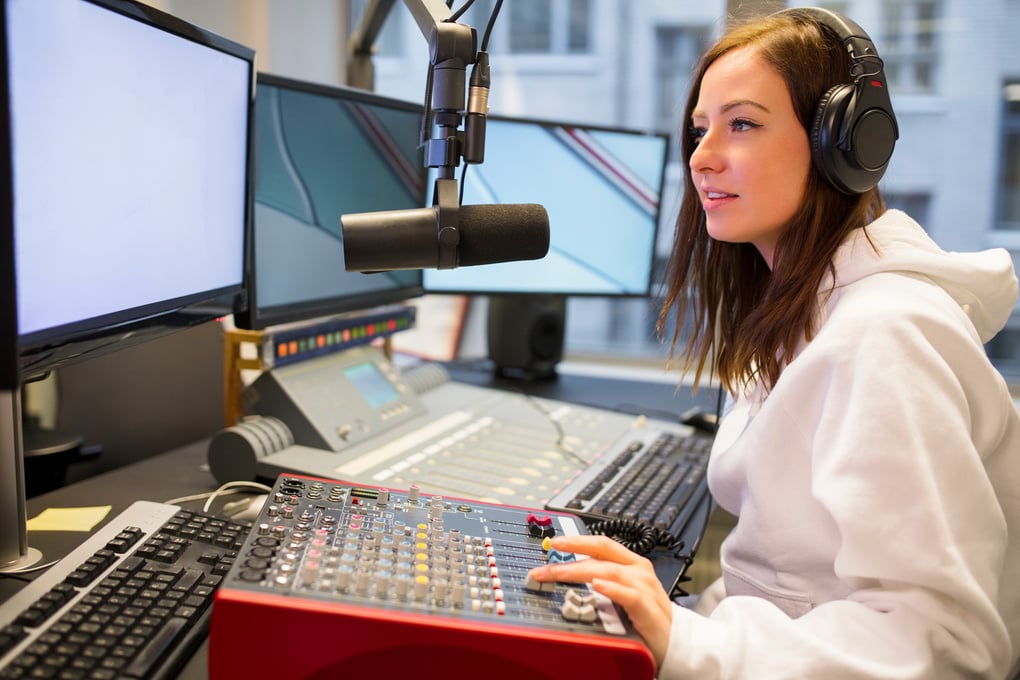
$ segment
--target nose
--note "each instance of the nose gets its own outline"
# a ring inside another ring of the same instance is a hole
[[[719,171],[722,163],[721,157],[715,145],[714,137],[710,131],[706,131],[701,138],[691,154],[689,161],[689,165],[692,172],[700,174],[709,174]]]

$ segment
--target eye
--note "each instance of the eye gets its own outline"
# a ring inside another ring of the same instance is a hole
[[[728,123],[731,129],[737,132],[743,132],[761,127],[761,125],[744,118],[734,118]]]
[[[692,125],[687,128],[687,135],[692,144],[696,146],[700,142],[707,132],[707,128]]]

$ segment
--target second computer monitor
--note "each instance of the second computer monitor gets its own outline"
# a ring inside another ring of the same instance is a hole
[[[255,181],[254,233],[249,290],[249,313],[238,316],[238,326],[253,329],[328,316],[406,300],[423,294],[421,270],[366,274],[345,271],[340,214],[421,207],[426,198],[426,171],[420,146],[422,106],[352,88],[327,86],[261,73],[256,86]]]
[[[576,125],[560,122],[489,116],[485,140],[485,159],[481,165],[471,165],[463,177],[463,204],[538,203],[546,207],[550,223],[550,249],[543,259],[446,270],[424,270],[424,285],[428,293],[497,294],[525,293],[582,296],[646,296],[650,291],[661,196],[669,147],[669,135],[621,128]]]

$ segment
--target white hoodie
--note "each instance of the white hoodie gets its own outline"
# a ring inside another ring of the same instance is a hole
[[[717,503],[740,519],[721,550],[722,578],[706,590],[693,610],[674,606],[670,645],[659,678],[881,678],[1004,678],[1020,652],[1020,417],[1001,376],[989,363],[982,345],[1003,327],[1017,298],[1017,280],[1008,253],[1000,250],[969,254],[945,253],[904,213],[891,210],[866,228],[877,254],[860,229],[837,252],[835,289],[831,278],[822,286],[820,327],[814,339],[801,347],[766,398],[758,387],[736,401],[723,420],[709,464],[709,484]]]

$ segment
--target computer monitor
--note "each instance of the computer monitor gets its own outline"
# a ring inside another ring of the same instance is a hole
[[[644,297],[650,293],[662,188],[669,147],[669,136],[663,133],[491,115],[487,122],[484,163],[470,166],[462,178],[463,204],[537,203],[546,207],[550,225],[550,248],[544,259],[441,270],[424,270],[424,285],[427,293],[480,294],[534,294],[572,296]]]
[[[8,200],[0,201],[0,269],[6,279],[0,290],[0,360],[4,377],[0,457],[0,568],[20,568],[33,559],[26,541],[18,386],[47,370],[242,310],[251,196],[248,168],[251,150],[249,125],[254,107],[254,51],[145,5],[125,0],[2,0],[0,35],[3,41],[0,122],[0,189]]]
[[[422,295],[422,271],[408,270],[369,274],[345,271],[340,214],[421,207],[425,200],[427,172],[420,143],[423,106],[357,89],[320,85],[260,72],[256,89],[254,233],[252,245],[248,311],[235,317],[239,327],[253,329],[328,316],[404,301]]]
[[[461,178],[462,204],[537,203],[545,207],[549,217],[550,241],[548,254],[541,259],[423,272],[426,293],[488,295],[487,348],[497,374],[505,377],[531,379],[551,378],[563,354],[568,296],[641,298],[651,293],[657,233],[665,171],[669,152],[669,135],[660,132],[493,115],[488,117],[483,164],[469,166]]]

